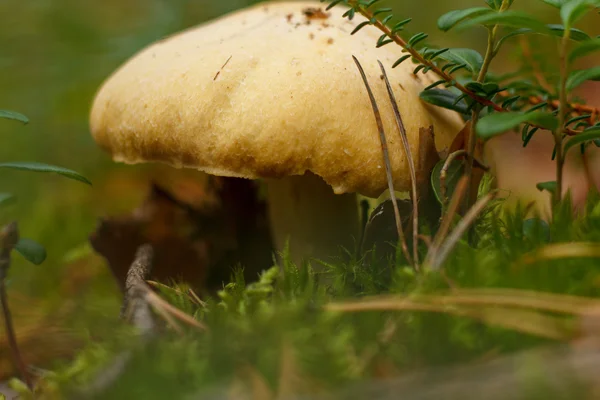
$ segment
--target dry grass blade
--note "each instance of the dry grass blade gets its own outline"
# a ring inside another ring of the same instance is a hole
[[[419,221],[418,206],[417,178],[414,160],[412,154],[401,115],[399,111],[396,99],[390,83],[385,69],[381,61],[378,61],[386,86],[394,114],[408,162],[411,179],[411,183],[413,211],[413,220],[412,224],[413,232],[413,259],[415,269],[419,270],[418,243],[418,225]]]
[[[485,289],[467,289],[463,288],[452,292],[452,297],[459,301],[470,302],[478,304],[496,304],[511,305],[517,307],[525,307],[541,309],[548,311],[574,314],[579,315],[585,314],[591,309],[600,307],[600,300],[595,298],[535,291],[527,290],[504,288],[500,289],[493,288]]]
[[[568,258],[600,258],[600,243],[588,242],[576,242],[572,243],[558,243],[545,246],[531,253],[525,255],[519,260],[521,264],[529,265],[540,261],[561,259]]]
[[[445,209],[448,201],[447,194],[447,182],[446,184],[448,170],[451,164],[457,157],[462,156],[467,154],[467,150],[459,150],[450,154],[446,159],[441,170],[440,175],[440,188],[442,200],[442,209]]]
[[[206,302],[202,301],[198,295],[197,295],[193,289],[189,288],[188,291],[189,296],[192,298],[195,303],[204,308],[205,308],[209,305]]]
[[[151,287],[157,289],[161,289],[171,291],[183,297],[187,297],[193,302],[202,307],[206,307],[206,302],[202,301],[196,293],[191,289],[187,289],[185,292],[175,287],[172,287],[156,281],[147,280],[146,283]]]
[[[440,226],[433,240],[433,242],[429,249],[424,263],[426,267],[430,267],[436,258],[439,248],[449,232],[452,221],[460,205],[463,196],[466,190],[467,178],[463,175],[457,184],[447,211],[443,216]]]
[[[521,310],[507,307],[489,306],[483,307],[479,305],[468,307],[450,304],[434,303],[429,302],[425,295],[424,296],[420,298],[388,297],[373,298],[363,301],[343,303],[335,303],[324,306],[327,311],[348,312],[387,311],[415,311],[440,313],[469,318],[488,324],[524,333],[557,340],[568,340],[574,336],[574,331],[569,325],[567,319],[553,316],[531,310]]]
[[[375,99],[364,70],[356,57],[352,56],[354,61],[356,64],[363,81],[366,87],[374,113],[379,132],[387,179],[388,187],[394,210],[396,226],[403,253],[409,264],[413,264],[406,242],[402,226],[402,222],[395,195],[391,166],[385,133],[378,106]]]
[[[183,334],[184,332],[177,323],[172,315],[168,312],[164,306],[162,299],[152,292],[150,291],[146,293],[144,298],[147,303],[164,319],[169,326],[179,334]]]
[[[430,267],[435,270],[439,269],[448,256],[450,252],[458,242],[460,238],[464,235],[473,222],[488,203],[495,197],[495,193],[490,193],[480,199],[473,205],[459,222],[456,227],[440,247]]]
[[[293,395],[294,393],[298,393],[298,389],[302,387],[299,370],[294,349],[291,344],[286,341],[284,341],[281,346],[280,369],[278,382],[277,399],[284,398]]]
[[[163,310],[167,314],[174,317],[184,323],[197,329],[198,330],[203,332],[207,330],[206,326],[191,316],[180,310],[172,305],[161,298],[155,293],[146,285],[146,300],[158,311],[162,314]]]

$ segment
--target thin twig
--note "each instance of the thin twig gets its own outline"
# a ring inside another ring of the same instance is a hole
[[[146,299],[146,293],[144,289],[146,287],[145,280],[149,278],[152,271],[154,254],[153,249],[150,245],[146,244],[139,247],[134,260],[127,274],[125,285],[125,292],[123,304],[121,312],[121,317],[127,319],[135,326],[140,329],[142,336],[148,336],[154,331],[155,325],[153,317],[148,303]]]
[[[434,270],[439,269],[451,251],[459,240],[467,230],[483,209],[495,196],[495,192],[493,193],[489,193],[476,202],[468,211],[462,219],[458,223],[456,227],[441,246],[435,257],[430,267]]]
[[[205,308],[207,304],[201,300],[198,296],[193,290],[188,288],[185,292],[175,287],[171,287],[162,283],[150,280],[147,280],[146,283],[151,287],[157,289],[164,289],[172,291],[181,296],[185,296],[189,298],[193,302],[200,306]]]
[[[442,168],[440,172],[440,189],[442,200],[442,207],[444,210],[448,202],[447,193],[447,181],[446,183],[447,176],[447,172],[451,164],[457,157],[462,156],[468,154],[467,150],[462,149],[454,152],[449,155],[445,161]]]
[[[457,184],[447,211],[443,216],[440,225],[427,254],[424,264],[430,267],[437,257],[438,250],[443,242],[446,238],[455,215],[460,205],[462,199],[466,190],[467,180],[467,176],[462,176]]]
[[[378,60],[390,99],[394,113],[395,118],[400,134],[405,151],[411,177],[413,213],[413,255],[414,267],[417,271],[419,268],[418,243],[419,228],[418,224],[419,220],[418,207],[418,203],[417,180],[414,160],[412,154],[406,132],[393,90],[388,78],[386,71],[382,63]]]
[[[181,295],[185,296],[186,294],[175,288],[171,288],[163,284],[153,281],[142,282],[142,284],[137,288],[140,290],[145,301],[154,308],[159,315],[163,317],[172,328],[179,333],[183,333],[173,318],[175,318],[201,331],[206,331],[206,326],[192,317],[172,305],[163,299],[153,291],[151,290],[150,286],[158,288],[162,287],[172,290]],[[206,306],[206,303],[201,301],[195,293],[190,290],[189,293],[194,293],[190,297],[192,301],[196,302],[201,306]]]
[[[0,301],[4,318],[7,336],[10,349],[15,366],[19,372],[23,381],[30,389],[33,388],[32,382],[21,354],[18,345],[8,302],[6,286],[5,282],[11,262],[10,254],[19,240],[18,226],[16,222],[11,222],[3,227],[0,233]]]
[[[352,55],[352,57],[356,64],[367,90],[375,117],[379,132],[387,179],[388,187],[394,210],[396,226],[403,253],[408,263],[412,265],[412,261],[406,242],[402,226],[402,222],[397,202],[393,185],[393,179],[391,166],[383,124],[377,104],[369,84],[364,70],[356,57]]]
[[[172,305],[164,300],[150,289],[147,285],[143,288],[146,292],[146,299],[155,309],[166,312],[169,315],[174,317],[184,323],[195,328],[200,331],[206,331],[207,327],[199,321],[182,311]]]
[[[196,303],[204,308],[208,307],[208,305],[205,301],[201,300],[199,296],[195,293],[193,289],[190,288],[189,287],[188,292],[190,296]]]

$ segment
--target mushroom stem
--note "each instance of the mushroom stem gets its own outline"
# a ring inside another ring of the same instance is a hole
[[[357,197],[353,194],[336,195],[329,186],[320,177],[308,172],[301,176],[292,176],[281,179],[267,181],[267,192],[271,230],[275,247],[278,251],[282,251],[289,240],[290,259],[298,265],[304,260],[314,258],[330,262],[335,257],[340,255],[340,246],[344,247],[349,251],[353,251],[357,245],[359,233],[359,214]]]

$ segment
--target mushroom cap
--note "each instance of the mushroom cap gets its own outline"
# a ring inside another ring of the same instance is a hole
[[[351,31],[365,19],[358,15],[351,21],[342,16],[346,9],[340,5],[326,11],[320,2],[266,2],[238,11],[154,43],[134,56],[110,76],[97,93],[91,112],[91,132],[98,144],[112,155],[115,161],[127,163],[164,162],[176,167],[194,168],[214,175],[249,178],[278,178],[310,171],[325,180],[336,193],[356,192],[373,197],[380,195],[387,187],[379,134],[368,95],[352,57],[356,56],[364,68],[379,106],[388,142],[396,191],[410,189],[408,164],[377,59],[385,65],[397,99],[418,173],[430,164],[433,142],[427,129],[432,125],[437,151],[446,150],[464,123],[457,113],[426,104],[419,99],[419,91],[437,79],[430,73],[413,75],[414,65],[409,59],[393,70],[391,64],[402,55],[401,48],[391,43],[377,50],[376,41],[382,33],[368,25],[352,37]]]

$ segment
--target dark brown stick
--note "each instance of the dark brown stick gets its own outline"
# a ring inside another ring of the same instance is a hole
[[[6,328],[7,336],[11,353],[15,367],[19,370],[22,380],[26,383],[29,388],[33,387],[31,379],[29,375],[24,361],[21,355],[17,342],[8,301],[5,280],[11,263],[11,259],[10,255],[19,240],[18,226],[16,222],[11,222],[2,228],[0,235],[0,302],[2,306],[2,310]]]

